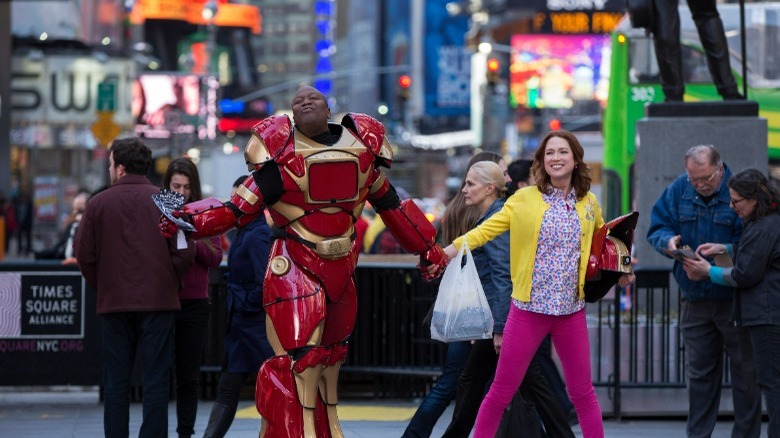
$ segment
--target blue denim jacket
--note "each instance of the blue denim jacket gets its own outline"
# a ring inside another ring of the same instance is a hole
[[[493,333],[503,333],[511,302],[512,286],[510,271],[510,245],[509,232],[507,231],[480,247],[472,251],[476,267],[487,299],[491,309],[494,321]],[[497,212],[503,207],[505,199],[501,198],[496,200],[476,223],[478,225]]]
[[[687,174],[683,174],[665,189],[652,209],[650,226],[647,235],[648,242],[660,253],[668,257],[666,253],[668,242],[672,237],[679,234],[681,238],[680,246],[688,245],[694,250],[701,244],[709,242],[738,244],[743,226],[742,221],[729,206],[730,197],[727,183],[733,174],[724,163],[724,173],[721,184],[713,198],[706,205],[687,178]],[[733,295],[733,288],[713,284],[709,280],[693,281],[688,278],[680,262],[676,260],[673,267],[673,274],[681,290],[682,297],[691,300],[710,300],[731,299]]]

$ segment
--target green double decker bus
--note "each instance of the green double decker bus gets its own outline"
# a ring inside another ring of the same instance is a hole
[[[611,35],[611,43],[609,90],[603,121],[604,150],[602,180],[602,200],[605,210],[605,217],[615,217],[630,211],[635,189],[633,183],[636,140],[635,123],[645,115],[645,104],[664,101],[652,39],[644,30],[631,28],[627,16]],[[758,102],[760,116],[768,120],[768,152],[770,164],[780,164],[780,3],[746,3],[745,8],[745,26],[747,54],[748,99]],[[685,101],[721,100],[712,82],[696,28],[686,5],[680,8],[683,72],[686,86]],[[731,65],[742,93],[742,63],[739,4],[719,4],[718,9],[723,21],[731,55]]]

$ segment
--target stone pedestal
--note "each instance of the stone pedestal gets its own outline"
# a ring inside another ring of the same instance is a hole
[[[730,102],[653,104],[647,106],[646,112],[648,116],[638,121],[636,126],[637,140],[634,179],[635,207],[640,213],[635,240],[635,255],[641,267],[671,267],[672,261],[656,252],[647,242],[646,237],[652,208],[664,189],[685,171],[684,155],[688,148],[697,145],[712,144],[720,151],[722,159],[734,173],[749,167],[757,168],[766,173],[768,166],[767,120],[757,116],[757,103],[748,101],[728,101]]]

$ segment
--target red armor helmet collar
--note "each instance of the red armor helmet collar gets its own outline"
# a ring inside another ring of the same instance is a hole
[[[621,216],[607,223],[594,234],[586,273],[585,298],[587,302],[594,302],[604,296],[623,274],[632,273],[631,262],[631,251],[634,233],[638,218],[638,212],[634,212]]]

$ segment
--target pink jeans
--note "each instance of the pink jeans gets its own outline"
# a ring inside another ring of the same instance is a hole
[[[576,410],[584,438],[603,438],[604,434],[601,411],[591,380],[590,347],[584,310],[566,316],[553,316],[524,311],[511,304],[505,328],[494,381],[481,404],[475,427],[474,438],[493,438],[505,409],[518,389],[532,358],[544,337],[549,333],[562,364],[568,392]]]

